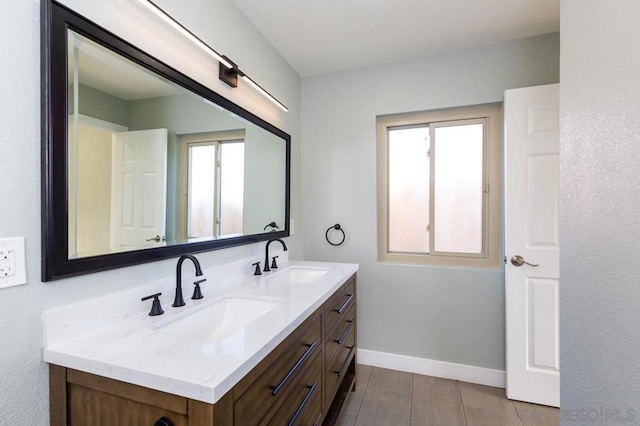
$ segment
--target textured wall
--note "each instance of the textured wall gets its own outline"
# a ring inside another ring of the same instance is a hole
[[[43,310],[175,274],[175,259],[48,283],[40,283],[40,60],[39,22],[40,6],[38,0],[0,0],[2,36],[0,40],[0,123],[3,131],[0,141],[0,237],[26,236],[28,285],[0,290],[0,384],[0,425],[44,425],[48,423],[48,391],[47,366],[42,361],[42,326],[40,316]],[[165,8],[178,17],[195,32],[238,63],[242,69],[280,98],[290,109],[289,114],[281,114],[253,90],[245,87],[233,91],[217,81],[217,64],[163,25],[133,0],[69,0],[64,3],[166,62],[197,79],[291,134],[293,142],[292,216],[300,226],[300,106],[300,81],[298,76],[228,0],[194,0],[187,3],[180,1],[157,1]],[[261,246],[246,246],[199,255],[205,265],[217,264],[262,252]],[[296,234],[289,242],[293,257],[302,257],[301,229],[298,225]],[[209,284],[215,285],[215,277],[209,277]]]
[[[589,413],[604,424],[613,423],[612,417],[602,419],[600,412],[614,416],[618,409],[618,420],[627,419],[627,409],[634,409],[636,425],[640,420],[640,325],[640,264],[637,259],[640,236],[640,209],[638,161],[640,157],[640,28],[638,21],[640,2],[633,0],[606,2],[594,0],[561,0],[561,74],[560,97],[561,125],[560,202],[561,252],[560,256],[561,406],[565,412],[562,424],[581,424],[570,417]]]
[[[551,34],[420,59],[303,79],[302,85],[305,255],[309,259],[355,262],[360,264],[359,279],[359,346],[365,349],[504,370],[504,270],[429,267],[377,263],[376,168],[376,115],[425,110],[502,101],[506,89],[559,82],[559,35]],[[342,247],[331,247],[324,241],[325,229],[336,223],[342,224],[349,236]]]

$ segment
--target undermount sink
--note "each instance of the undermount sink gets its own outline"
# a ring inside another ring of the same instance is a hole
[[[293,266],[287,268],[274,277],[270,278],[270,280],[274,280],[298,284],[304,284],[311,283],[319,279],[328,273],[331,270],[324,268],[303,267]]]
[[[279,305],[281,301],[233,296],[229,296],[192,310],[177,318],[170,318],[151,327],[160,332],[180,336],[188,336],[201,339],[212,340],[222,340],[240,331]]]

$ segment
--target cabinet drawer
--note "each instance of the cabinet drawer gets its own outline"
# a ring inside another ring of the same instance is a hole
[[[325,303],[325,307],[323,313],[323,328],[326,335],[333,327],[345,314],[350,308],[356,304],[355,279],[355,275],[344,285]]]
[[[305,329],[300,331],[291,344],[281,345],[272,352],[277,357],[234,403],[234,424],[244,426],[254,424],[258,424],[272,407],[278,407],[286,400],[294,385],[304,372],[308,370],[314,359],[321,351],[321,335],[320,320],[315,320]]]
[[[343,342],[334,353],[332,358],[327,357],[325,365],[325,400],[332,398],[335,392],[346,372],[350,360],[355,353],[356,349],[355,344],[355,326],[349,329]]]
[[[349,333],[352,333],[354,328],[356,327],[355,307],[353,304],[338,320],[334,325],[333,328],[326,333],[325,344],[325,356],[327,360],[331,360],[335,357],[338,350],[346,346],[349,346],[348,339]]]
[[[308,370],[304,375],[293,387],[286,402],[280,407],[272,418],[266,424],[275,426],[286,425],[312,425],[319,418],[321,411],[321,357],[317,356]]]

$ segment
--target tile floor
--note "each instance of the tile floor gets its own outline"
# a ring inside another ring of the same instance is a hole
[[[474,426],[478,425],[495,426],[553,426],[559,424],[559,409],[508,400],[503,389],[373,367],[358,365],[358,376],[357,391],[350,394],[338,424],[351,426],[355,425],[424,426]]]

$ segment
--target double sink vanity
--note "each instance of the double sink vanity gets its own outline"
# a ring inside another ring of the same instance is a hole
[[[252,275],[249,259],[203,271],[208,281],[201,284],[203,300],[186,299],[186,306],[171,308],[175,290],[175,277],[117,293],[44,312],[45,337],[44,360],[50,364],[51,425],[175,425],[334,424],[349,391],[355,387],[356,321],[356,264],[286,261],[277,269],[259,276]],[[163,315],[149,316],[150,301],[141,302],[142,295],[159,292],[164,311]],[[183,283],[186,296],[191,290]]]

